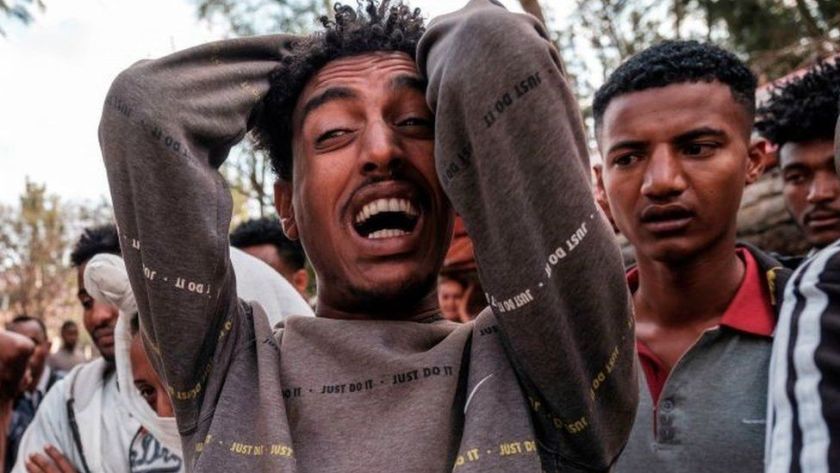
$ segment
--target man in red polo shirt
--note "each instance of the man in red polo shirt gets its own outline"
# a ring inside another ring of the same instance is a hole
[[[638,353],[641,366],[639,411],[627,446],[616,467],[617,472],[760,472],[763,467],[767,378],[777,298],[788,270],[764,253],[749,246],[736,245],[736,217],[745,184],[754,181],[762,171],[762,150],[750,144],[756,80],[747,67],[732,54],[710,45],[693,42],[666,42],[639,53],[616,70],[595,96],[596,137],[605,163],[597,172],[599,202],[635,248],[638,266],[627,273],[634,302]]]

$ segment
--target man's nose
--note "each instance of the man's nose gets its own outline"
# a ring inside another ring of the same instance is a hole
[[[649,162],[645,170],[641,193],[652,200],[664,200],[680,195],[687,187],[687,183],[683,175],[682,164],[679,158],[669,149],[663,146],[659,149],[654,149],[649,158]]]
[[[814,204],[833,200],[837,197],[840,190],[840,178],[835,173],[829,172],[817,172],[812,180],[807,198],[808,202]]]
[[[377,121],[367,125],[362,138],[362,148],[361,152],[362,162],[362,170],[364,174],[392,174],[403,162],[403,154],[398,134],[384,121]]]
[[[162,389],[157,392],[155,403],[156,403],[155,410],[158,416],[163,417],[174,417],[174,412],[171,401],[168,395],[164,389]]]
[[[111,324],[116,322],[118,315],[118,311],[117,307],[109,304],[94,301],[92,317],[94,327]]]

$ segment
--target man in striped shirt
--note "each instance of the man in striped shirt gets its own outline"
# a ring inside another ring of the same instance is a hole
[[[768,405],[768,431],[766,461],[768,473],[793,472],[823,473],[840,472],[840,240],[836,240],[803,263],[791,278],[786,288],[773,348],[770,373]],[[810,123],[819,130],[831,130],[831,124],[837,121],[833,144],[822,141],[822,149],[834,151],[833,162],[835,169],[840,160],[840,124],[837,105],[840,98],[840,82],[836,77],[819,88],[812,87],[809,94],[804,93],[814,82],[813,72],[796,82],[785,85],[786,92],[797,91],[797,107],[804,109],[811,108],[813,117],[806,122],[798,121],[786,126],[798,129],[796,137],[810,132],[815,137],[801,142],[789,140],[801,147],[820,143],[819,136],[805,126]],[[781,130],[779,117],[775,115],[776,122],[772,125]],[[785,96],[783,89],[774,98]],[[827,108],[832,116],[822,116]],[[825,71],[830,66],[821,66],[818,70]]]

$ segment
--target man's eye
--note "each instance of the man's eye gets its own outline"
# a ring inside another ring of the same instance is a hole
[[[316,143],[320,144],[321,143],[330,139],[342,136],[347,134],[350,130],[342,129],[333,129],[335,130],[330,130],[320,135],[316,139]]]
[[[419,126],[432,127],[432,121],[424,118],[416,117],[412,117],[407,119],[403,120],[398,123],[398,126],[407,126],[405,127]]]
[[[634,163],[639,159],[636,154],[630,153],[632,154],[626,154],[615,157],[612,161],[613,166],[621,167],[625,167],[630,165]]]
[[[711,143],[691,143],[684,146],[682,150],[683,154],[694,157],[710,155],[718,147],[717,144]]]
[[[141,386],[136,386],[141,395],[147,402],[152,403],[156,402],[156,393],[155,389],[151,386],[147,385],[139,385]]]
[[[797,172],[785,173],[783,177],[785,183],[798,184],[804,183],[806,179],[805,173]]]
[[[93,298],[89,297],[85,297],[80,300],[81,303],[84,309],[88,310],[93,308],[94,304],[94,302]]]

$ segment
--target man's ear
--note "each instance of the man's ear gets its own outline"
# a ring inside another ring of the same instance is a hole
[[[762,174],[769,158],[768,154],[769,152],[770,144],[765,138],[756,138],[751,140],[749,148],[745,182],[747,185],[756,181]]]
[[[293,273],[291,282],[294,287],[302,294],[307,294],[308,287],[309,283],[309,275],[306,268],[301,268]]]
[[[603,164],[596,164],[591,167],[594,174],[595,183],[594,196],[597,203],[601,208],[611,223],[615,226],[613,218],[610,209],[603,181]]]
[[[275,207],[280,219],[281,225],[286,236],[291,240],[295,241],[299,239],[299,235],[294,213],[293,198],[293,188],[292,184],[281,179],[277,179],[274,184],[274,195]]]

